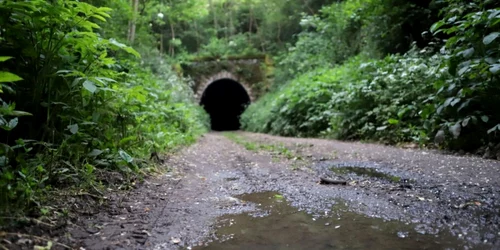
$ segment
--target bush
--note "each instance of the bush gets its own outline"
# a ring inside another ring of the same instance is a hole
[[[429,141],[429,135],[435,131],[440,119],[434,116],[436,108],[435,87],[451,77],[443,66],[444,56],[425,56],[414,51],[402,56],[389,56],[382,60],[353,59],[343,65],[330,69],[319,69],[303,74],[271,95],[250,106],[243,116],[242,120],[244,128],[252,131],[265,132],[290,136],[333,136],[337,138],[350,139],[379,140],[391,143],[406,141],[414,141],[425,143]]]
[[[318,135],[328,129],[331,117],[335,111],[329,106],[330,101],[335,93],[342,90],[344,85],[356,80],[362,72],[356,75],[351,75],[359,65],[361,60],[360,58],[355,58],[342,66],[331,69],[318,69],[302,74],[298,78],[265,96],[256,103],[250,105],[242,116],[242,124],[243,128],[251,131],[264,132],[289,136],[313,136]]]
[[[205,128],[207,117],[200,109],[190,102],[192,95],[181,79],[168,67],[161,68],[161,74],[154,75],[149,68],[136,61],[141,56],[134,49],[111,38],[104,38],[94,31],[99,28],[98,22],[104,22],[109,16],[109,8],[102,7],[98,8],[83,2],[66,0],[54,1],[0,1],[0,41],[1,65],[4,70],[0,71],[3,108],[0,114],[1,129],[0,134],[0,213],[14,213],[39,208],[45,193],[53,188],[69,187],[95,190],[105,179],[97,177],[105,171],[118,171],[127,177],[139,174],[143,168],[151,164],[142,159],[154,152],[164,152],[193,141]]]

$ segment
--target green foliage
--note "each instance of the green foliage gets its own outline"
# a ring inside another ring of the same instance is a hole
[[[451,135],[455,137],[460,137],[455,147],[466,147],[470,145],[474,147],[491,142],[498,142],[500,115],[498,108],[500,104],[500,39],[498,31],[500,27],[500,7],[498,3],[485,1],[474,1],[470,3],[450,0],[447,8],[443,10],[445,14],[442,20],[432,26],[432,30],[435,34],[444,33],[451,36],[446,42],[443,52],[447,54],[450,72],[455,78],[442,83],[438,92],[440,105],[437,111],[439,115],[446,117],[446,122],[442,124],[444,131],[449,130]]]
[[[221,57],[233,55],[254,55],[259,54],[258,50],[252,47],[252,44],[249,44],[247,35],[243,34],[233,35],[230,39],[221,38],[223,39],[216,38],[212,38],[208,44],[202,46],[201,50],[198,54],[201,56],[219,56]]]
[[[242,117],[244,127],[252,131],[264,132],[292,136],[333,136],[344,139],[362,139],[379,140],[392,143],[407,141],[428,142],[430,133],[435,132],[437,120],[433,115],[435,111],[435,86],[450,78],[446,70],[442,68],[443,57],[437,56],[430,57],[413,52],[401,56],[389,56],[382,60],[369,61],[362,58],[357,58],[348,62],[341,66],[330,69],[317,69],[301,75],[278,91],[270,95],[270,101],[266,98],[249,107]]]
[[[350,84],[342,91],[338,92],[330,102],[330,107],[338,111],[331,117],[331,129],[327,132],[340,138],[347,139],[359,139],[378,140],[390,143],[395,143],[412,141],[424,144],[428,142],[431,134],[435,132],[437,123],[439,123],[441,118],[435,116],[436,104],[435,105],[436,93],[435,87],[450,78],[446,70],[442,68],[443,57],[438,55],[430,56],[419,54],[414,50],[402,56],[389,56],[384,59],[365,63],[360,66],[362,70],[357,70],[351,74],[362,74],[357,80]]]
[[[97,7],[83,2],[67,0],[47,1],[0,1],[0,31],[0,54],[0,83],[2,87],[2,106],[0,113],[0,143],[0,213],[16,213],[36,208],[43,200],[44,194],[54,188],[68,187],[94,189],[106,181],[103,177],[107,171],[118,171],[126,177],[136,175],[152,163],[142,160],[152,152],[164,152],[194,141],[205,129],[207,118],[203,111],[192,103],[192,94],[184,81],[175,74],[168,65],[159,63],[152,69],[142,62],[136,62],[141,57],[137,51],[113,38],[107,38],[97,32],[110,17],[111,8]],[[143,61],[165,60],[157,54]]]
[[[249,106],[247,110],[242,116],[241,120],[244,129],[259,132],[271,132],[269,133],[291,136],[314,136],[329,128],[330,117],[332,116],[334,111],[329,107],[329,103],[335,93],[341,90],[343,86],[349,83],[361,74],[351,75],[360,64],[361,58],[354,58],[342,66],[336,68],[328,69],[320,68],[303,74],[284,86],[265,96],[256,103]]]
[[[392,143],[413,141],[425,145],[433,141],[451,149],[474,150],[481,146],[499,142],[500,114],[497,108],[499,104],[500,42],[500,10],[494,2],[476,1],[472,3],[450,0],[443,10],[443,20],[428,28],[436,35],[444,34],[449,37],[444,48],[438,54],[431,47],[420,51],[416,47],[404,55],[390,55],[380,60],[367,60],[365,56],[377,59],[378,55],[398,51],[387,48],[391,46],[408,43],[397,39],[404,26],[412,25],[417,16],[428,15],[432,19],[435,6],[426,8],[410,3],[386,0],[360,1],[351,0],[339,3],[323,8],[321,16],[305,16],[302,21],[307,30],[301,33],[297,42],[285,55],[281,56],[280,84],[285,84],[249,107],[242,117],[244,129],[290,136],[332,136],[343,139],[374,140]],[[341,66],[334,66],[359,53],[365,57],[357,60],[349,60]],[[417,12],[408,16],[408,10],[417,7]],[[366,53],[373,47],[377,53]],[[391,2],[393,11],[387,10]]]

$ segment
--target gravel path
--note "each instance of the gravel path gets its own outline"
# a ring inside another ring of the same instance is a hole
[[[182,247],[193,247],[218,239],[214,232],[216,218],[223,215],[256,210],[255,204],[238,200],[235,196],[247,193],[274,191],[281,193],[292,205],[315,216],[322,214],[340,199],[346,201],[350,210],[364,215],[415,224],[424,233],[447,231],[467,242],[465,248],[498,249],[500,245],[499,213],[500,203],[497,198],[500,193],[500,162],[478,158],[445,155],[430,151],[397,148],[371,144],[341,142],[331,140],[287,138],[243,132],[234,132],[231,137],[238,138],[239,143],[230,140],[221,133],[211,133],[206,135],[196,144],[183,150],[168,160],[165,164],[173,170],[166,174],[149,179],[131,191],[110,196],[109,201],[98,213],[80,218],[70,229],[72,244],[88,249],[178,249]],[[390,179],[331,170],[343,167],[371,169],[388,175]],[[319,177],[325,175],[330,178],[347,180],[348,186],[318,185]]]

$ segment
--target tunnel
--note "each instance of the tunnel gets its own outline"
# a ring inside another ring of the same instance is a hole
[[[200,103],[209,115],[211,120],[211,129],[215,131],[224,131],[239,130],[241,126],[240,121],[240,117],[246,107],[250,102],[250,98],[244,87],[239,83],[231,79],[219,79],[209,84],[202,95]]]

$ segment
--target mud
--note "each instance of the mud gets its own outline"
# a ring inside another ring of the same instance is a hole
[[[277,192],[286,201],[287,211],[297,211],[303,220],[309,219],[333,224],[335,207],[343,202],[349,216],[359,220],[344,221],[343,226],[350,229],[340,234],[330,232],[331,228],[324,228],[325,233],[332,233],[338,241],[380,244],[380,239],[392,239],[396,241],[416,233],[420,237],[435,237],[441,245],[428,245],[432,249],[500,249],[500,202],[497,198],[500,193],[500,162],[472,157],[445,155],[438,152],[412,149],[402,149],[373,144],[349,143],[329,140],[286,138],[251,133],[237,132],[239,145],[220,133],[211,133],[201,138],[199,142],[167,160],[165,167],[173,169],[169,173],[149,179],[127,192],[110,192],[106,201],[92,213],[81,215],[66,226],[66,234],[52,238],[74,248],[93,249],[189,249],[214,246],[230,237],[217,230],[226,216],[247,216],[263,210],[257,203],[244,200],[241,195],[266,192]],[[348,181],[348,186],[318,184],[320,176]],[[382,228],[382,232],[366,238],[362,237],[373,224]],[[277,147],[251,145],[283,145],[287,151],[273,151]],[[314,238],[315,244],[319,247],[324,238]],[[232,242],[238,242],[240,236],[236,233]],[[289,226],[294,227],[299,221],[292,221]],[[259,227],[248,223],[243,223],[249,227]],[[322,228],[312,227],[320,233]]]

